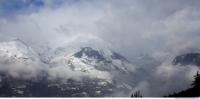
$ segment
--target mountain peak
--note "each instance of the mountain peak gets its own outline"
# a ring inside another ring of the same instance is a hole
[[[107,60],[108,61],[109,59],[116,60],[129,61],[121,55],[116,52],[113,51],[108,49],[99,49],[95,48],[97,49],[90,47],[82,47],[80,51],[74,54],[74,56],[78,58],[82,58],[86,56],[87,58],[91,58],[96,59],[99,61]]]
[[[112,59],[119,59],[123,60],[128,61],[126,58],[119,54],[115,52],[113,52],[112,57],[111,55]]]
[[[105,58],[102,53],[97,50],[94,49],[90,47],[85,47],[83,48],[78,52],[74,54],[74,56],[80,58],[84,56],[84,55],[90,58],[94,58],[100,60],[104,60]]]
[[[172,63],[175,65],[179,65],[177,64],[184,65],[193,65],[200,66],[200,53],[186,53],[188,54],[184,54],[176,57],[175,58]]]

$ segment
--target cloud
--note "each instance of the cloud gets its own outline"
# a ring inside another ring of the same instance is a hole
[[[59,42],[66,42],[66,40],[77,35],[81,34],[85,34],[85,36],[94,34],[95,29],[96,29],[95,25],[95,21],[99,19],[102,15],[91,7],[87,7],[86,5],[83,5],[83,9],[80,9],[78,5],[74,6],[72,5],[70,6],[61,6],[61,7],[54,10],[50,8],[45,8],[36,13],[32,13],[28,15],[18,15],[13,19],[11,19],[1,18],[1,22],[0,31],[2,35],[11,36],[19,38],[24,40],[29,43],[33,43],[32,45],[36,44],[37,45],[33,47],[40,46],[37,44],[51,43],[49,44],[55,45]]]
[[[81,81],[83,77],[84,78],[85,77],[86,78],[95,79],[97,78],[103,80],[101,79],[108,81],[108,82],[112,82],[112,77],[111,79],[110,73],[102,71],[100,71],[93,69],[95,70],[90,70],[90,72],[88,73],[82,72],[84,71],[79,71],[77,70],[73,71],[69,68],[66,68],[70,66],[67,66],[59,65],[48,69],[48,75],[49,73],[48,79],[51,80],[60,79],[64,81],[69,80],[67,79],[72,79],[77,81]]]
[[[33,12],[27,15],[16,15],[16,17],[11,19],[1,18],[1,34],[17,37],[25,39],[29,42],[37,41],[35,44],[39,41],[40,43],[49,42],[60,42],[65,41],[73,36],[81,34],[84,35],[93,35],[104,40],[105,41],[112,44],[113,48],[127,57],[131,60],[139,53],[143,53],[152,54],[157,53],[161,51],[170,51],[170,53],[177,52],[177,50],[195,46],[199,42],[198,39],[199,23],[198,19],[199,13],[197,5],[199,3],[195,0],[189,1],[184,1],[180,4],[178,0],[161,2],[154,0],[150,2],[145,0],[134,0],[132,1],[128,0],[122,3],[118,1],[111,1],[77,1],[71,4],[66,3],[54,9],[53,8],[45,7],[39,10],[39,12]],[[171,5],[170,9],[163,4],[167,4]],[[55,2],[50,0],[49,2]],[[154,8],[155,5],[159,5]]]
[[[14,37],[22,39],[38,53],[44,52],[46,51],[45,47],[47,46],[53,49],[68,45],[88,43],[95,43],[103,40],[103,45],[109,45],[112,49],[128,58],[132,63],[136,57],[142,53],[148,54],[157,60],[164,63],[158,66],[153,66],[153,70],[152,72],[149,66],[144,69],[151,75],[152,79],[141,79],[141,81],[136,88],[140,89],[145,91],[146,96],[157,95],[155,94],[163,95],[177,89],[169,89],[172,88],[184,88],[189,86],[190,78],[198,68],[194,67],[176,67],[169,64],[163,64],[166,62],[171,62],[176,55],[192,51],[199,52],[200,24],[199,0],[167,0],[163,1],[157,0],[127,0],[122,2],[121,0],[103,0],[99,1],[95,0],[93,1],[89,0],[81,1],[74,0],[70,1],[56,0],[47,0],[35,2],[28,0],[26,3],[21,1],[16,4],[9,1],[4,2],[0,2],[2,8],[0,12],[3,16],[0,17],[0,35],[4,37]],[[65,68],[58,67],[51,70],[53,77],[60,77],[66,73]],[[73,77],[73,75],[82,75],[78,73],[73,73],[69,72],[68,78]],[[175,83],[172,81],[177,79],[186,83],[179,84],[178,82]],[[15,75],[15,70],[21,69],[21,67],[17,66],[11,72]],[[149,92],[147,88],[155,88],[154,93]],[[41,2],[42,6],[38,8],[38,2]],[[7,13],[11,13],[13,17],[8,17]],[[62,72],[58,72],[57,69],[62,69]],[[29,68],[26,70],[34,70],[34,68]],[[26,10],[26,8],[31,8],[31,10]],[[165,86],[162,85],[164,81]]]
[[[196,73],[199,68],[195,66],[176,66],[168,64],[162,64],[162,65],[158,67],[155,74],[155,78],[160,79],[158,80],[153,81],[152,85],[150,85],[152,89],[153,88],[157,91],[152,92],[152,94],[156,95],[156,93],[158,93],[162,96],[168,95],[174,92],[179,92],[185,89],[189,88],[193,80],[193,77]],[[160,86],[161,87],[156,87],[156,86]],[[152,87],[153,86],[155,87]]]
[[[156,53],[161,50],[177,48],[182,47],[181,45],[188,44],[194,44],[199,42],[193,38],[199,38],[198,33],[199,29],[198,14],[199,9],[196,4],[192,3],[196,1],[191,1],[190,3],[186,2],[180,4],[177,0],[173,1],[167,0],[169,1],[161,2],[154,0],[150,2],[143,0],[141,1],[128,1],[121,4],[117,2],[111,4],[107,7],[105,17],[98,24],[99,31],[99,35],[107,41],[111,42],[115,48],[126,55],[132,59],[138,53]],[[169,8],[173,11],[168,11],[168,7],[165,8],[164,4],[173,5]],[[155,10],[153,6],[159,7]],[[176,52],[176,49],[172,50]],[[124,49],[122,52],[122,48]],[[112,39],[109,38],[112,37]]]
[[[46,68],[45,64],[41,63],[39,58],[35,52],[29,47],[25,45],[21,42],[17,41],[8,41],[4,42],[1,42],[0,45],[0,54],[1,52],[0,59],[0,72],[2,73],[6,73],[6,75],[7,75],[18,78],[29,79],[36,78],[42,75],[42,71],[43,73],[45,71],[47,67]]]

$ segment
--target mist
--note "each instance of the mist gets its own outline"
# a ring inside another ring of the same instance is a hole
[[[8,9],[14,9],[12,7],[12,1],[3,0],[0,5],[11,5],[11,6],[2,6],[0,13],[0,31],[1,43],[11,39],[20,39],[24,42],[36,52],[39,53],[44,53],[49,47],[52,51],[62,47],[91,46],[90,45],[101,47],[108,47],[126,57],[132,64],[137,65],[139,64],[134,63],[136,58],[143,54],[148,55],[160,63],[159,65],[143,66],[142,68],[148,71],[149,77],[140,77],[141,79],[133,91],[138,89],[146,96],[161,96],[169,94],[170,92],[179,91],[190,86],[193,76],[199,68],[195,66],[187,67],[175,67],[170,63],[175,56],[189,52],[200,52],[200,32],[200,0],[167,0],[163,1],[159,0],[123,0],[125,1],[117,0],[70,0],[66,1],[58,0],[59,2],[52,0],[46,0],[42,1],[40,6],[34,3],[24,6],[27,1],[19,2],[22,7],[11,11]],[[8,71],[11,75],[20,76],[19,73],[28,71],[31,74],[24,78],[34,77],[40,71],[48,71],[50,75],[50,79],[60,77],[64,79],[74,78],[79,81],[81,76],[88,76],[78,72],[70,72],[67,68],[59,67],[60,66],[51,68],[40,62],[36,62],[28,68],[24,69],[23,65],[19,65],[13,66],[13,64],[8,66],[1,65],[0,67],[2,71]],[[107,77],[111,80],[109,73],[105,73],[102,77]],[[34,57],[39,58],[36,54]],[[154,88],[154,92],[150,90]],[[38,67],[39,65],[44,67]]]

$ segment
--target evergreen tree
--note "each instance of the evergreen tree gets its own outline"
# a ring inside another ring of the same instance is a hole
[[[198,71],[197,73],[194,77],[194,81],[192,82],[192,86],[195,87],[200,87],[200,75]]]
[[[142,95],[140,91],[139,90],[134,93],[130,95],[132,96],[130,97],[142,97]]]
[[[177,93],[174,93],[168,96],[169,97],[199,97],[200,95],[200,75],[198,71],[197,73],[194,77],[194,80],[191,85],[192,85],[192,87],[188,89],[181,91]]]

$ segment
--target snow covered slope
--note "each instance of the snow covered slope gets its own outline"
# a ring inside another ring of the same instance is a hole
[[[0,64],[1,72],[7,72],[9,76],[10,75],[15,77],[28,78],[35,77],[37,76],[39,72],[41,72],[44,68],[41,63],[39,57],[38,59],[38,55],[34,52],[35,51],[28,46],[22,41],[18,39],[13,40],[4,42],[0,42]]]
[[[105,47],[83,46],[79,47],[75,46],[70,48],[70,47],[63,46],[53,50],[49,49],[45,54],[43,53],[38,54],[35,50],[19,39],[13,40],[0,42],[0,77],[1,81],[0,85],[0,89],[5,89],[9,91],[8,93],[2,92],[2,95],[0,92],[0,96],[37,96],[100,96],[116,96],[116,92],[125,93],[127,97],[132,89],[135,85],[135,83],[133,75],[137,68],[131,64],[128,60],[121,55]],[[44,92],[40,92],[41,89]]]
[[[74,53],[68,53],[59,55],[51,59],[49,63],[51,68],[49,73],[51,77],[55,78],[62,77],[68,79],[79,78],[84,77],[88,77],[91,79],[98,79],[104,81],[101,83],[107,83],[111,84],[116,87],[114,88],[123,89],[127,91],[128,91],[132,90],[132,86],[134,86],[134,80],[133,76],[136,69],[136,67],[131,64],[128,60],[119,54],[115,52],[108,49],[104,49],[87,47],[82,47],[84,48],[80,48],[80,50]],[[65,76],[61,75],[65,74]],[[74,75],[69,75],[72,74]]]

